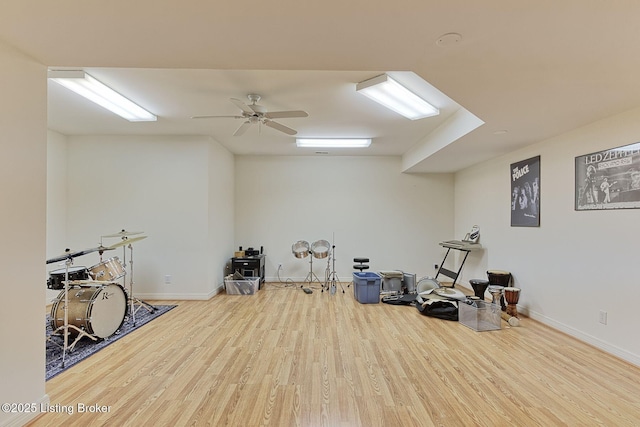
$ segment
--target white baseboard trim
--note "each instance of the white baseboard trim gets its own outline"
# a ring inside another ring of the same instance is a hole
[[[20,427],[25,425],[36,418],[41,415],[42,411],[48,407],[50,403],[50,398],[48,394],[44,394],[37,402],[33,402],[36,412],[24,412],[12,413],[8,419],[0,422],[0,427]]]
[[[615,356],[636,366],[640,366],[640,355],[634,354],[576,329],[534,311],[528,310],[525,315],[544,324],[569,335],[577,339]]]
[[[223,292],[223,285],[219,285],[217,288],[208,293],[140,293],[136,293],[134,296],[142,300],[208,300],[219,293]]]

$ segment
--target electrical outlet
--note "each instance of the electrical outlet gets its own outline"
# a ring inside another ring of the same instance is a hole
[[[165,284],[171,284],[172,277],[170,276],[172,275],[165,275]]]
[[[599,322],[602,324],[606,325],[607,323],[607,312],[603,310],[600,310],[599,315]]]

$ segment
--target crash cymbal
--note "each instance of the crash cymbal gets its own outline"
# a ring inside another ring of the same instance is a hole
[[[450,298],[451,299],[462,300],[466,299],[466,295],[460,291],[456,289],[442,287],[434,290],[434,292],[438,295],[442,297]]]
[[[110,249],[114,249],[123,246],[145,239],[148,236],[139,236],[141,237],[137,237],[129,239],[128,238],[121,241],[110,246],[109,247]]]
[[[79,256],[80,254],[67,248],[63,254],[59,256],[57,256],[46,261],[46,264],[54,263]]]
[[[73,251],[69,249],[65,250],[64,254],[50,259],[45,262],[48,264],[70,259],[91,253],[99,251],[113,250],[109,247],[99,246],[100,247],[91,248],[79,251]]]
[[[128,236],[141,234],[145,232],[133,232],[127,231],[123,229],[121,232],[113,234],[101,236],[102,237],[124,237]]]

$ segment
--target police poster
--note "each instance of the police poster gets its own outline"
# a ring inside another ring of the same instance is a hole
[[[540,156],[531,158],[510,165],[511,185],[511,226],[536,227],[540,226]]]
[[[619,209],[630,208],[640,208],[640,141],[633,144],[579,156],[575,158],[575,211],[585,210]]]

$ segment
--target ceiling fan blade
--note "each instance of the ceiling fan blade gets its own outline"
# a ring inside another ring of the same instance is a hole
[[[248,106],[242,101],[234,98],[230,98],[231,102],[233,103],[244,112],[248,114],[253,115],[255,111]]]
[[[278,118],[293,118],[308,117],[308,113],[304,111],[300,110],[297,110],[293,111],[285,111],[269,112],[264,115],[266,117],[271,119]]]
[[[248,121],[243,122],[238,129],[234,132],[233,136],[239,136],[243,135],[246,131],[251,125],[251,122],[247,120]]]
[[[228,116],[210,115],[207,115],[203,116],[191,116],[191,119],[200,119],[219,118],[234,118],[236,119],[241,118],[245,118],[242,116]]]
[[[281,124],[270,120],[265,120],[264,123],[267,126],[287,134],[289,135],[293,135],[297,134],[297,131]]]

